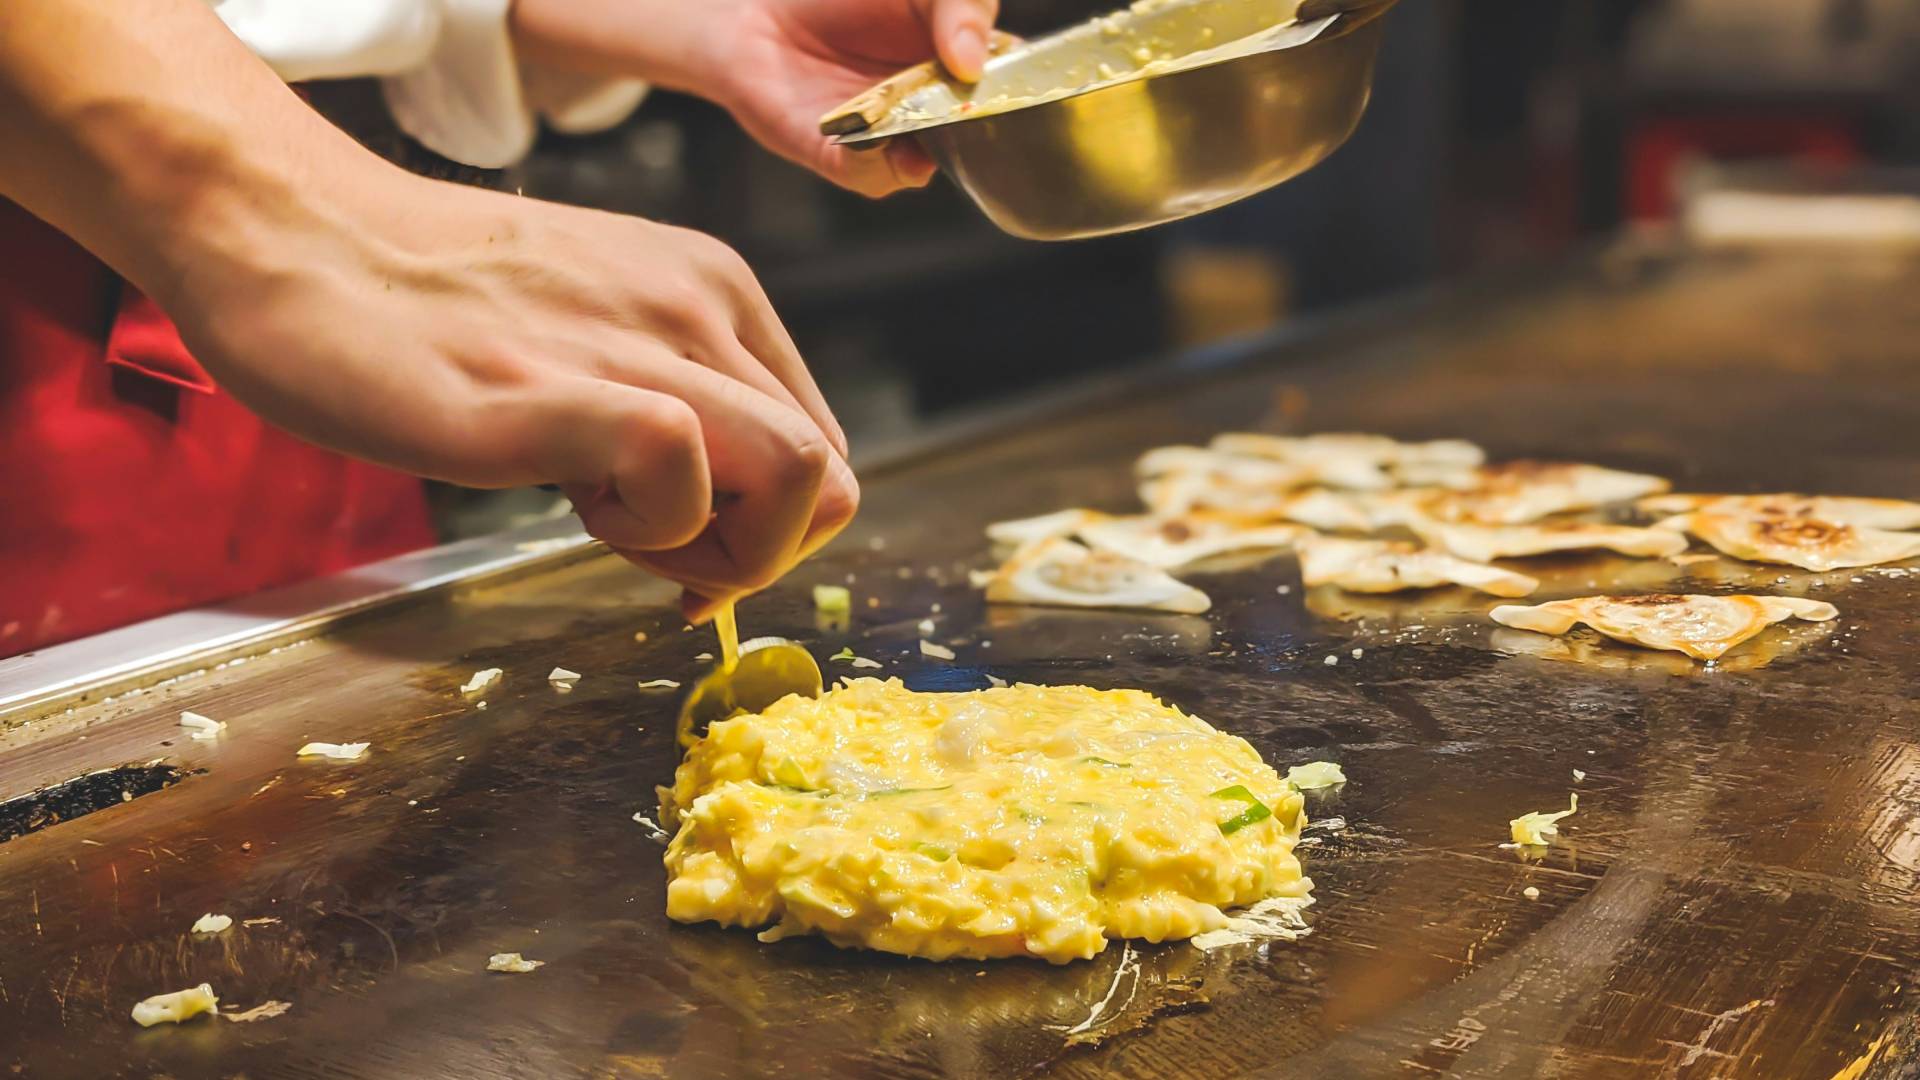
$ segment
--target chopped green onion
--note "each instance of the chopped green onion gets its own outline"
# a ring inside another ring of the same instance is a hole
[[[846,646],[836,653],[829,657],[829,661],[849,661],[856,658],[856,654],[853,651],[850,646]]]
[[[876,798],[923,793],[943,791],[950,789],[954,786],[950,784],[938,787],[918,788],[895,788],[878,790],[867,793],[865,798]]]
[[[1272,810],[1259,800],[1244,785],[1234,785],[1212,793],[1210,797],[1230,800],[1246,804],[1247,808],[1243,813],[1217,824],[1223,835],[1231,835],[1241,829],[1271,817]]]
[[[778,783],[760,783],[758,786],[783,793],[801,795],[818,798],[824,798],[831,793],[825,790],[813,789]]]
[[[915,844],[913,848],[915,852],[938,862],[943,862],[952,858],[953,854],[950,850],[929,843],[921,842]]]
[[[1122,763],[1113,761],[1096,756],[1088,756],[1078,759],[1082,762],[1094,763],[1116,768],[1130,768],[1133,766],[1129,763]]]

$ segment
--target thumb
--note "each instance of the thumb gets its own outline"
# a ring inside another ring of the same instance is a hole
[[[935,51],[944,65],[956,78],[969,82],[977,81],[981,76],[988,54],[989,35],[998,13],[999,0],[933,0],[931,22]]]

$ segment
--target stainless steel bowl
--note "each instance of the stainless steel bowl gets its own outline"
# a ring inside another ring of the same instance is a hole
[[[1206,211],[1270,188],[1318,164],[1347,140],[1366,108],[1381,36],[1383,5],[1302,24],[1293,19],[1299,0],[1149,0],[1127,11],[1014,46],[990,61],[980,83],[970,88],[936,78],[900,98],[880,121],[839,141],[856,146],[898,137],[913,137],[998,226],[1016,236],[1047,240],[1081,238],[1138,229]]]

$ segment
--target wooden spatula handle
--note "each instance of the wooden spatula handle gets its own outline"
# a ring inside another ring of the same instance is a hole
[[[1304,0],[1296,12],[1296,19],[1301,22],[1310,22],[1333,15],[1346,14],[1357,14],[1388,6],[1395,0]]]
[[[828,137],[857,134],[881,122],[890,111],[912,93],[948,78],[937,60],[923,63],[900,72],[879,83],[823,116],[820,123],[820,131]],[[989,55],[999,55],[1019,40],[1011,35],[996,30],[989,40]]]

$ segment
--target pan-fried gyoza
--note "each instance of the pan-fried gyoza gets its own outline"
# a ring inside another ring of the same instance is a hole
[[[1454,439],[1409,443],[1378,435],[1354,433],[1327,433],[1303,436],[1282,436],[1248,433],[1223,433],[1212,440],[1209,448],[1221,452],[1319,468],[1323,483],[1335,487],[1369,490],[1430,481],[1410,478],[1410,472],[1422,477],[1451,476],[1484,464],[1486,454],[1475,444]]]
[[[1068,509],[1026,518],[994,523],[987,527],[986,536],[994,543],[1024,546],[1058,536],[1073,536],[1083,524],[1104,516],[1101,512],[1085,509]]]
[[[1265,549],[1285,549],[1311,530],[1298,525],[1239,515],[1202,511],[1168,515],[1113,515],[1087,510],[1073,510],[990,525],[986,533],[994,542],[1029,544],[1056,537],[1076,537],[1093,548],[1109,551],[1168,570],[1216,556]]]
[[[1920,557],[1920,535],[1851,525],[1817,518],[1699,511],[1662,520],[1656,527],[1692,534],[1721,552],[1748,561],[1791,565],[1816,572],[1892,563]]]
[[[1299,556],[1303,582],[1310,587],[1330,584],[1352,592],[1381,593],[1431,588],[1453,583],[1500,597],[1526,596],[1538,588],[1538,581],[1525,575],[1471,562],[1438,551],[1423,550],[1412,543],[1314,536],[1300,540],[1296,547]]]
[[[1443,487],[1423,491],[1417,489],[1404,493],[1411,501],[1411,508],[1424,516],[1441,520],[1495,524],[1525,524],[1554,514],[1600,508],[1668,490],[1669,482],[1659,477],[1582,464],[1534,461],[1515,461],[1468,470]]]
[[[1490,616],[1500,625],[1552,635],[1563,635],[1582,622],[1609,638],[1650,648],[1680,652],[1699,660],[1712,661],[1776,623],[1792,618],[1818,622],[1835,618],[1839,611],[1830,603],[1791,597],[1739,595],[1725,596],[1653,594],[1622,597],[1599,596],[1555,601],[1533,606],[1506,605],[1494,608]]]
[[[1920,529],[1920,502],[1893,499],[1841,496],[1812,496],[1790,493],[1748,495],[1670,494],[1651,496],[1638,501],[1635,507],[1643,513],[1654,515],[1676,515],[1699,511],[1720,514],[1798,518],[1811,518],[1850,526],[1890,530]]]
[[[1585,522],[1552,522],[1524,525],[1483,525],[1428,521],[1412,524],[1413,530],[1430,544],[1461,558],[1481,562],[1570,551],[1604,549],[1635,557],[1662,557],[1677,554],[1687,549],[1685,537],[1667,530]]]
[[[1299,525],[1263,521],[1233,515],[1195,511],[1187,514],[1167,517],[1154,515],[1104,516],[1081,524],[1076,533],[1088,545],[1169,570],[1216,556],[1264,549],[1283,550],[1311,531]]]
[[[986,583],[986,598],[990,603],[1152,610],[1199,615],[1212,605],[1206,594],[1175,579],[1160,568],[1107,551],[1096,551],[1065,537],[1053,537],[1020,550]]]
[[[1320,471],[1313,466],[1231,454],[1194,446],[1168,446],[1149,450],[1136,461],[1136,476],[1146,479],[1177,473],[1199,473],[1221,482],[1278,490],[1309,486],[1319,482]]]

